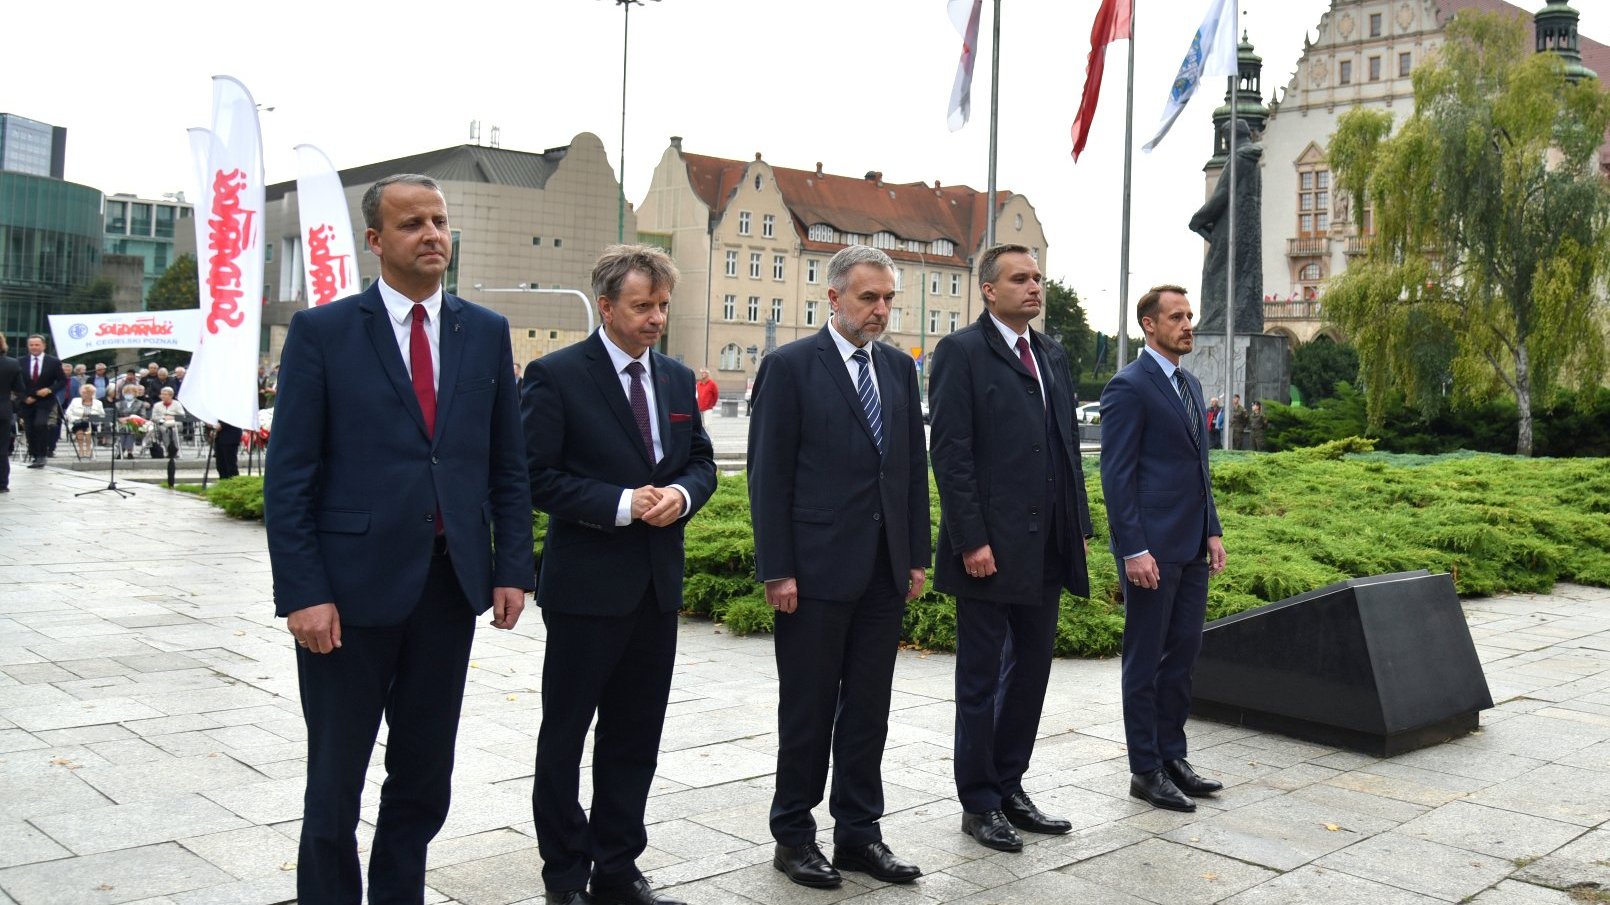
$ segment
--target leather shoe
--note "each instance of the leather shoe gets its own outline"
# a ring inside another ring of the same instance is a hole
[[[1192,796],[1206,796],[1220,791],[1223,787],[1222,783],[1199,776],[1188,762],[1183,759],[1165,761],[1164,767],[1169,777],[1182,792]]]
[[[840,870],[864,872],[882,883],[907,883],[921,876],[922,872],[919,867],[894,855],[885,843],[878,841],[862,846],[843,846],[835,845],[832,866]]]
[[[996,809],[977,814],[963,812],[961,830],[986,847],[999,851],[1016,852],[1023,848],[1023,841],[1008,821],[1002,810]]]
[[[1160,768],[1143,774],[1131,774],[1130,796],[1143,800],[1155,807],[1165,809],[1184,812],[1193,812],[1197,809],[1195,802],[1184,794],[1171,780],[1164,769]]]
[[[1013,826],[1020,830],[1044,834],[1064,834],[1071,831],[1072,825],[1070,821],[1046,815],[1036,806],[1025,792],[1019,790],[1006,798],[1002,804],[1002,811]]]
[[[592,905],[593,900],[585,890],[579,889],[559,891],[547,890],[544,894],[544,899],[547,905]]]
[[[43,459],[36,459],[30,463],[27,467],[31,469],[45,468],[45,463]]]
[[[776,845],[773,866],[787,875],[790,880],[800,885],[813,888],[836,888],[842,883],[842,877],[826,859],[816,842],[810,841],[798,846]]]
[[[655,892],[646,879],[640,878],[629,886],[601,886],[595,883],[592,888],[590,901],[599,905],[686,905],[686,903]]]

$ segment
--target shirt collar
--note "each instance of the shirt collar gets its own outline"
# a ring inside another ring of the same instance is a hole
[[[992,312],[988,312],[988,316],[999,332],[1010,350],[1016,352],[1016,343],[1019,338],[1028,339],[1032,345],[1032,339],[1029,339],[1030,332],[1027,327],[1021,334],[995,316]]]
[[[646,374],[650,371],[650,349],[645,349],[641,356],[634,358],[613,342],[604,328],[600,327],[597,332],[611,360],[614,371],[618,374],[624,371],[630,362],[637,361],[643,365]]]
[[[832,338],[842,360],[847,363],[851,361],[851,356],[859,349],[865,349],[870,359],[871,353],[871,342],[864,346],[858,347],[846,338],[835,328],[830,324],[825,328]]]
[[[411,317],[412,308],[415,302],[388,285],[381,277],[377,282],[379,293],[390,317],[398,324],[406,324]],[[424,306],[428,322],[436,323],[443,298],[443,290],[439,285],[435,292],[428,298],[419,303]]]
[[[1146,353],[1150,354],[1154,360],[1162,369],[1164,377],[1172,383],[1174,379],[1174,374],[1178,366],[1171,362],[1164,356],[1148,345],[1143,346]]]

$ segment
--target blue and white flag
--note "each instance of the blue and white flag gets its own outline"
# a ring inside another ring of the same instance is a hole
[[[1196,32],[1174,82],[1156,136],[1142,148],[1149,152],[1163,139],[1194,94],[1204,77],[1237,75],[1238,71],[1238,43],[1237,38],[1238,0],[1211,0],[1207,13]]]

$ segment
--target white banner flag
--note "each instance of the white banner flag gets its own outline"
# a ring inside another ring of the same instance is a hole
[[[948,14],[954,26],[963,38],[962,50],[949,104],[947,122],[950,131],[956,131],[962,128],[970,118],[971,107],[970,94],[981,14],[982,0],[948,0]]]
[[[321,305],[357,291],[358,281],[355,244],[347,200],[338,173],[325,154],[315,146],[305,144],[296,146],[298,157],[297,195],[303,251],[302,257],[309,307]]]
[[[1200,27],[1196,32],[1171,89],[1170,96],[1163,112],[1159,129],[1154,138],[1143,146],[1143,150],[1150,151],[1163,139],[1194,94],[1204,77],[1237,75],[1239,71],[1237,30],[1238,0],[1210,0],[1210,5]]]
[[[48,315],[57,355],[64,359],[100,349],[119,348],[139,348],[184,351],[195,350],[198,341],[201,321],[199,308],[165,311],[75,315]]]
[[[195,212],[201,322],[198,344],[179,396],[187,411],[210,423],[222,422],[255,430],[258,424],[258,369],[264,277],[264,243],[261,218],[264,207],[263,157],[256,105],[246,86],[231,77],[218,76],[213,79],[214,95],[210,136],[203,130],[191,130],[191,143],[199,168],[198,206]]]

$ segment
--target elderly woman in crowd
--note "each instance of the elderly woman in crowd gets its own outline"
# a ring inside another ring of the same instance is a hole
[[[140,396],[140,388],[137,382],[131,381],[124,384],[114,405],[114,416],[120,426],[119,449],[116,455],[123,458],[131,458],[133,454],[134,433],[129,422],[132,417],[145,417],[147,408]]]
[[[80,387],[79,396],[69,403],[66,414],[76,449],[80,458],[88,458],[91,453],[91,418],[98,420],[104,417],[104,408],[100,400],[96,398],[96,389],[94,385],[86,382]]]
[[[160,442],[168,458],[177,458],[182,420],[186,414],[182,404],[176,400],[174,390],[165,386],[160,389],[158,402],[151,407],[150,420],[151,424],[146,436],[147,446]]]

